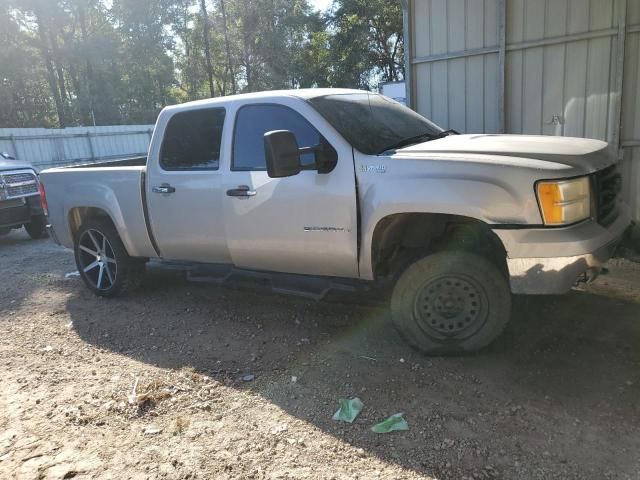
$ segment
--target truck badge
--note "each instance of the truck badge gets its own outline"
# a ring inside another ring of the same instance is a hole
[[[366,165],[360,164],[359,168],[362,173],[382,173],[380,174],[386,173],[386,166],[382,164],[376,165]]]

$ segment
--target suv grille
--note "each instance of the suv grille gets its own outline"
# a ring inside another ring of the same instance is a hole
[[[600,171],[595,174],[595,183],[597,218],[598,222],[605,227],[611,224],[618,218],[618,198],[621,191],[622,181],[620,173],[618,172],[617,165],[614,165]]]
[[[0,174],[0,187],[4,187],[6,191],[6,198],[9,199],[35,195],[39,194],[38,183],[35,174],[31,172],[11,172],[13,173]]]

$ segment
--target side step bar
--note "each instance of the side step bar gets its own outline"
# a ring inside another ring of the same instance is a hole
[[[185,271],[187,281],[198,283],[221,284],[234,280],[245,279],[263,280],[269,282],[273,292],[297,296],[319,301],[325,298],[330,291],[357,292],[364,292],[371,289],[373,282],[365,282],[355,279],[348,279],[329,277],[318,277],[306,275],[256,271],[236,268],[230,265],[218,264],[195,264],[176,262],[159,262],[162,269]]]

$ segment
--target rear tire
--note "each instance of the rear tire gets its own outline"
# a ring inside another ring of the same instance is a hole
[[[31,217],[31,221],[29,224],[25,224],[24,227],[27,232],[32,239],[40,239],[48,237],[48,233],[46,227],[46,219],[44,215],[37,215]]]
[[[77,232],[74,244],[74,250],[77,268],[85,284],[94,294],[104,297],[112,297],[129,293],[138,288],[143,278],[145,270],[145,261],[140,259],[129,256],[115,228],[109,219],[100,217],[87,219]]]
[[[482,349],[500,335],[510,318],[511,306],[511,292],[505,276],[494,264],[475,254],[461,251],[449,251],[430,255],[415,262],[403,272],[394,288],[391,305],[393,323],[405,340],[415,348],[428,355],[444,355],[470,353]]]

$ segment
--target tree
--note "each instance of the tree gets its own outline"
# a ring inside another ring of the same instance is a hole
[[[213,67],[211,59],[209,19],[206,6],[206,0],[200,0],[200,5],[202,17],[203,33],[203,39],[208,79],[210,96],[214,98],[215,94],[213,76]]]
[[[332,64],[334,69],[333,84],[338,86],[341,81],[344,85],[359,88],[369,88],[378,81],[397,81],[404,77],[403,50],[403,34],[402,13],[400,2],[384,0],[334,0],[329,20],[330,24],[335,32],[330,42],[333,55]]]
[[[225,5],[225,0],[219,0],[220,9],[221,17],[222,15],[223,32],[225,43],[226,58],[225,75],[225,83],[223,95],[226,93],[226,77],[230,75],[231,93],[235,94],[236,91],[235,84],[236,81],[229,37],[227,19]]]
[[[307,0],[0,0],[0,127],[151,123],[163,107],[173,103],[239,92],[321,86],[347,86],[370,88],[379,80],[399,80],[403,74],[402,14],[398,2],[379,0],[335,0],[330,13],[322,15],[312,9]]]
[[[41,126],[53,126],[57,124],[56,110],[51,99],[51,93],[45,79],[47,75],[40,57],[38,48],[27,35],[23,27],[23,22],[15,16],[20,12],[15,12],[7,0],[0,0],[0,64],[2,68],[0,72],[0,126],[34,127]]]

